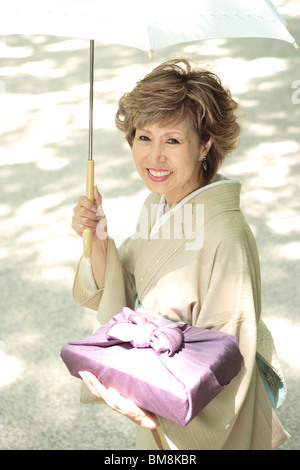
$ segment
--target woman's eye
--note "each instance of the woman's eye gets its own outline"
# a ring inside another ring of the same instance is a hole
[[[167,142],[171,144],[179,144],[179,141],[178,140],[174,138],[170,138]]]
[[[141,135],[140,137],[139,135],[139,140],[144,141],[146,142],[150,140],[147,136]]]

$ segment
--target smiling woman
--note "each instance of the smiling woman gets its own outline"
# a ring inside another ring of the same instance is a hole
[[[284,390],[284,381],[276,357],[276,353],[267,328],[262,328],[260,272],[259,260],[255,240],[240,208],[241,183],[229,179],[217,172],[225,157],[236,148],[240,130],[236,117],[237,104],[215,74],[198,68],[193,69],[187,60],[178,59],[160,65],[138,82],[132,91],[122,96],[116,116],[117,127],[126,135],[138,173],[150,191],[141,211],[135,233],[124,241],[118,249],[104,226],[100,237],[98,227],[106,221],[102,207],[102,197],[95,186],[93,202],[81,195],[74,209],[72,227],[79,236],[87,226],[95,232],[91,259],[81,258],[75,277],[73,290],[75,303],[97,311],[96,328],[107,323],[126,307],[142,315],[184,323],[200,328],[224,332],[236,338],[244,361],[241,371],[218,396],[207,395],[208,403],[185,428],[174,421],[155,414],[151,405],[158,401],[141,387],[136,394],[130,395],[119,372],[117,391],[96,371],[80,370],[87,388],[83,386],[81,398],[84,403],[104,402],[137,424],[137,448],[151,450],[163,449],[196,450],[267,450],[276,448],[289,438],[273,409],[279,402],[278,390]],[[154,369],[155,387],[161,390],[162,374]],[[139,355],[140,361],[131,359],[130,366],[135,371],[144,362]],[[138,407],[139,399],[142,394],[146,410]],[[190,355],[190,363],[195,365],[198,355]],[[170,402],[172,393],[168,388],[165,395]],[[160,393],[159,400],[162,407],[166,401]],[[261,363],[267,376],[262,375]],[[268,381],[272,381],[273,390],[268,385]],[[202,375],[197,367],[196,376]],[[128,374],[132,383],[133,373]],[[267,345],[267,352],[262,350]]]

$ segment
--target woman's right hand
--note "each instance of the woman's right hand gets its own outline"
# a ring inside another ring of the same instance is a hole
[[[138,425],[146,429],[155,429],[159,427],[159,422],[155,414],[142,409],[130,400],[123,397],[115,390],[111,388],[107,388],[98,380],[94,374],[88,371],[79,371],[78,373],[91,392],[97,397],[104,400],[113,410],[125,416]]]
[[[77,234],[82,237],[84,229],[89,229],[93,231],[94,235],[94,240],[101,238],[106,238],[106,232],[107,232],[105,215],[104,215],[102,207],[102,197],[99,192],[96,185],[94,188],[94,202],[90,201],[86,196],[80,196],[78,199],[78,203],[73,209],[73,213],[72,222],[71,226],[76,233]]]

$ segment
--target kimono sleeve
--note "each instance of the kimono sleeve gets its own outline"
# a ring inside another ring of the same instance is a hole
[[[78,264],[73,285],[73,299],[75,303],[83,307],[89,308],[96,311],[98,310],[99,305],[102,295],[104,289],[97,288],[96,284],[93,277],[91,265],[90,260],[83,257],[81,257]]]

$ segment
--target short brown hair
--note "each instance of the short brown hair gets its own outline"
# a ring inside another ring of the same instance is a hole
[[[155,122],[165,125],[177,123],[189,117],[193,126],[204,144],[212,137],[212,144],[206,158],[207,166],[205,177],[209,181],[217,171],[226,155],[232,153],[237,146],[240,133],[240,127],[236,120],[237,103],[232,99],[230,91],[225,89],[222,85],[219,77],[210,71],[199,68],[192,68],[190,62],[185,59],[175,59],[162,63],[138,82],[133,90],[124,94],[119,101],[119,106],[116,116],[116,126],[123,132],[130,146],[132,146],[136,129]]]

